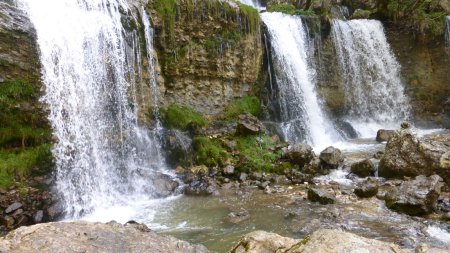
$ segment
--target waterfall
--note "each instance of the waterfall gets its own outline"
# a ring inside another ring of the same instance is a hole
[[[156,196],[155,189],[149,181],[153,173],[164,168],[164,160],[161,155],[157,132],[140,127],[138,121],[136,101],[140,91],[135,90],[145,71],[153,72],[151,38],[152,34],[145,12],[141,13],[144,17],[147,49],[150,66],[141,70],[142,62],[138,32],[124,27],[131,27],[129,20],[130,11],[126,3],[122,0],[19,0],[20,5],[29,15],[36,29],[40,48],[43,79],[45,86],[45,94],[42,100],[48,105],[50,121],[57,141],[53,149],[57,169],[56,176],[57,189],[63,197],[68,217],[77,218],[99,209],[122,204],[144,197],[152,198]],[[154,73],[149,73],[152,78],[150,86],[155,86]]]
[[[285,139],[293,143],[302,142],[306,142],[316,147],[324,147],[340,140],[340,136],[329,121],[322,110],[315,89],[315,70],[312,66],[312,60],[310,54],[310,48],[311,44],[308,40],[308,32],[300,17],[287,15],[280,13],[261,13],[262,19],[267,26],[270,37],[270,41],[272,52],[272,58],[277,89],[277,101],[279,108],[282,131]]]
[[[259,0],[237,0],[244,4],[251,6],[257,9],[260,8],[261,8],[261,3],[260,5]]]
[[[447,45],[449,45],[450,47],[450,16],[447,16],[446,19],[446,23],[445,36]]]
[[[385,36],[383,27],[380,21],[372,20],[353,20],[349,21],[333,20],[332,25],[332,35],[338,57],[344,83],[347,114],[348,120],[359,133],[363,137],[373,137],[378,129],[383,127],[398,128],[399,122],[408,118],[410,109],[408,101],[404,93],[404,90],[400,76],[400,66],[394,56]]]

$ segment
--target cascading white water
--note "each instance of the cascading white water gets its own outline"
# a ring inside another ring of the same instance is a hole
[[[123,0],[19,0],[21,7],[26,10],[37,31],[46,94],[42,99],[48,105],[50,113],[49,118],[57,141],[53,150],[57,168],[57,187],[63,198],[68,217],[76,218],[99,209],[121,204],[143,197],[154,197],[155,188],[146,180],[157,170],[164,168],[164,162],[160,152],[157,134],[145,130],[138,125],[136,106],[130,100],[130,94],[136,100],[136,74],[145,71],[153,71],[152,66],[145,70],[141,70],[141,51],[137,32],[125,30],[122,22],[127,22],[122,13],[128,13],[128,6]],[[148,22],[143,21],[146,27],[147,44],[151,44],[151,33]],[[152,53],[151,45],[147,52]]]
[[[280,13],[263,13],[261,16],[268,29],[272,50],[272,58],[275,71],[275,78],[277,83],[279,104],[283,131],[285,139],[291,142],[306,142],[316,147],[324,147],[340,140],[340,136],[329,121],[322,111],[315,89],[315,70],[311,66],[310,54],[307,31],[300,17],[287,15]]]
[[[349,21],[333,20],[332,25],[332,35],[337,53],[344,83],[345,91],[346,106],[348,111],[348,120],[359,133],[363,137],[373,137],[378,129],[387,127],[398,128],[400,121],[407,119],[409,115],[410,108],[407,97],[405,96],[400,74],[400,66],[393,54],[385,36],[383,27],[380,21],[374,20],[353,20]]]
[[[253,7],[259,9],[257,8],[261,8],[261,5],[258,0],[237,0],[245,4]]]
[[[447,44],[448,45],[450,45],[450,16],[447,16],[446,19],[446,27],[445,36]]]

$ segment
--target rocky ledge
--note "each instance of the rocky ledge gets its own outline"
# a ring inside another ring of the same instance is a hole
[[[163,236],[151,231],[144,225],[131,222],[124,225],[114,222],[110,222],[105,224],[99,223],[91,223],[80,221],[75,222],[61,222],[40,224],[29,227],[22,227],[9,233],[6,237],[0,239],[0,253],[7,253],[61,252],[123,252],[141,252],[164,253],[169,252],[178,253],[200,253],[209,252],[204,246],[198,245],[193,245],[169,236]]]

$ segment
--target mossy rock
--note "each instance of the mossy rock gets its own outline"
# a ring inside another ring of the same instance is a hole
[[[237,120],[239,115],[246,113],[249,113],[256,117],[260,116],[262,111],[261,104],[259,100],[256,96],[245,96],[241,98],[236,100],[235,100],[228,105],[225,109],[221,116],[219,118],[223,120],[230,121],[235,121]]]
[[[182,130],[188,130],[189,127],[193,125],[197,126],[202,127],[206,126],[207,122],[205,118],[204,118],[202,114],[187,106],[175,104],[172,104],[167,107],[161,109],[161,114],[163,123],[165,127],[177,129]]]

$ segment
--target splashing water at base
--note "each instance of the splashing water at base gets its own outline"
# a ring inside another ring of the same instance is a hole
[[[450,233],[447,231],[439,227],[435,226],[429,226],[426,231],[432,237],[436,239],[449,245],[450,247]]]
[[[315,72],[310,63],[308,52],[310,53],[307,33],[308,33],[300,17],[292,16],[279,13],[261,13],[262,19],[267,26],[270,37],[271,46],[273,58],[277,91],[276,93],[278,106],[280,108],[281,126],[284,137],[287,141],[294,143],[301,142],[306,142],[315,147],[325,147],[342,139],[322,111],[315,89]]]
[[[447,16],[446,19],[446,27],[445,36],[447,45],[450,46],[450,16]]]
[[[127,4],[120,0],[107,1],[103,0],[19,0],[20,5],[29,15],[37,31],[46,94],[42,100],[48,104],[50,112],[49,118],[57,141],[53,150],[57,168],[57,188],[64,200],[68,217],[77,218],[93,212],[113,206],[124,206],[132,200],[155,197],[155,188],[146,179],[151,178],[153,173],[164,168],[157,136],[154,131],[145,130],[139,126],[136,107],[130,99],[129,93],[136,94],[137,79],[135,75],[148,70],[141,70],[139,40],[136,31],[124,29],[124,25],[130,17],[122,13],[129,13]]]
[[[404,90],[400,76],[400,66],[394,56],[385,36],[383,27],[380,21],[374,20],[353,20],[349,21],[333,20],[332,25],[332,35],[343,76],[346,101],[346,108],[348,112],[348,120],[362,137],[373,137],[379,128],[398,128],[400,122],[408,118],[410,113],[410,108],[408,100],[404,94]]]

